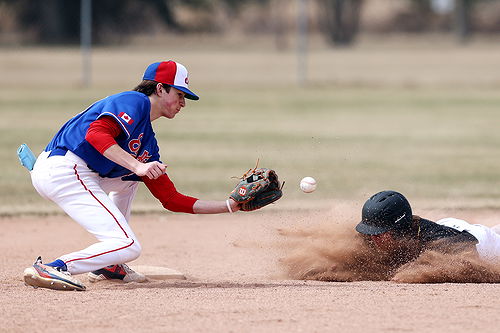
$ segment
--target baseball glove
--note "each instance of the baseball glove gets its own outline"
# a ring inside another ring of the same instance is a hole
[[[240,204],[240,210],[245,211],[252,211],[263,207],[276,201],[282,197],[282,190],[284,183],[282,184],[278,181],[278,177],[275,171],[267,168],[255,168],[250,170],[242,176],[240,181],[230,195],[233,200]]]

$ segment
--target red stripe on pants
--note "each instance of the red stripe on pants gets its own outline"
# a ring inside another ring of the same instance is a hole
[[[73,168],[75,172],[75,174],[77,178],[86,191],[102,206],[113,218],[125,235],[127,239],[128,238],[130,237],[128,235],[121,225],[118,220],[108,208],[93,194],[91,190],[87,188],[83,181],[80,177],[77,170],[77,165],[75,164]],[[101,253],[91,256],[85,258],[81,258],[73,259],[66,262],[68,263],[73,261],[82,260],[83,260],[92,258],[109,253],[117,251],[124,249],[133,245],[135,241],[132,238],[132,242],[129,244],[120,248]]]

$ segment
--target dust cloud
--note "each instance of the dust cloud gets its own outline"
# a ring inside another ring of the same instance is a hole
[[[397,250],[392,256],[381,251],[354,230],[355,225],[352,221],[348,222],[337,217],[330,216],[313,219],[321,221],[312,227],[279,230],[282,240],[282,247],[285,251],[285,255],[280,261],[283,266],[287,278],[303,280],[337,281],[341,282],[370,280],[375,281],[390,280],[402,283],[500,283],[500,265],[493,265],[480,260],[474,250],[470,248],[465,248],[455,245],[444,250],[442,246],[433,246],[421,252],[416,243],[409,242]]]

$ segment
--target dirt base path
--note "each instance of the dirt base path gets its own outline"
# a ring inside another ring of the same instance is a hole
[[[72,220],[62,216],[10,218],[0,219],[1,259],[0,332],[48,331],[55,332],[210,332],[363,332],[497,332],[499,327],[500,299],[500,284],[399,284],[391,282],[326,282],[289,280],[284,274],[279,261],[289,250],[278,230],[285,228],[296,230],[309,227],[317,221],[328,219],[332,213],[319,214],[306,211],[293,214],[272,211],[213,216],[194,216],[165,214],[156,216],[134,216],[131,223],[143,247],[143,254],[132,264],[165,266],[184,272],[189,279],[181,281],[154,281],[126,284],[110,282],[91,284],[84,275],[77,276],[89,289],[85,292],[60,292],[28,287],[23,284],[22,272],[40,254],[47,262],[66,252],[89,245],[94,240]],[[482,219],[476,223],[495,221],[494,212],[465,212],[460,217],[466,218],[475,214]]]

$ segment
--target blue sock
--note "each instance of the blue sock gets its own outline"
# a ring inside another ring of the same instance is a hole
[[[45,264],[45,265],[57,268],[60,268],[60,270],[67,271],[67,267],[63,260],[58,259],[50,263]]]

